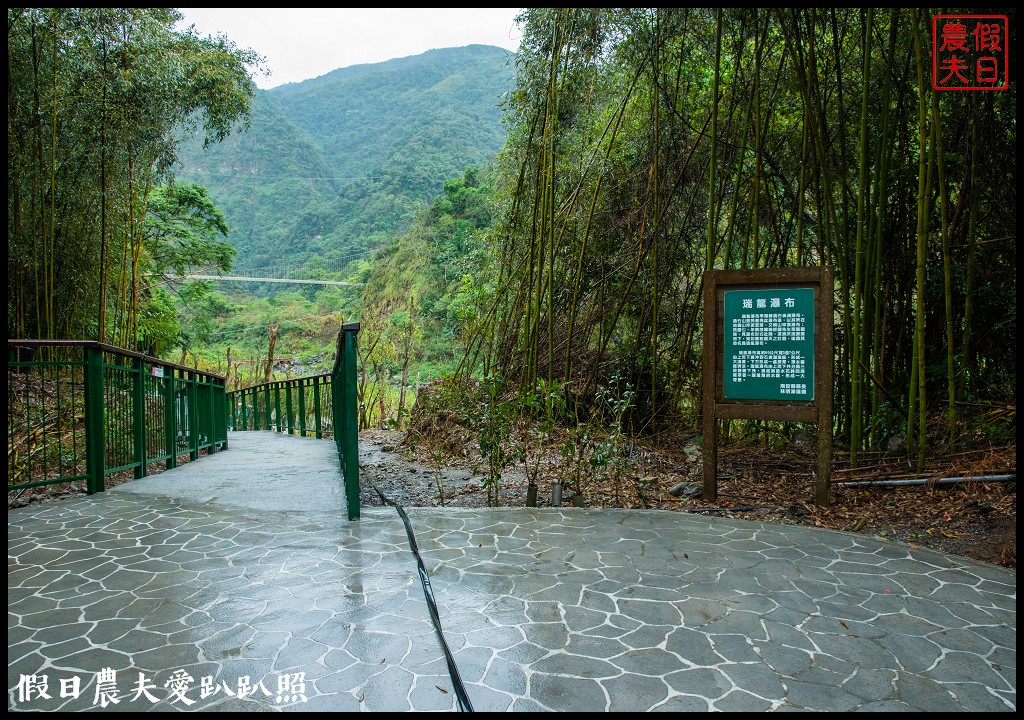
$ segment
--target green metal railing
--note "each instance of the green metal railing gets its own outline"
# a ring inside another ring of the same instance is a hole
[[[226,393],[228,423],[232,430],[269,430],[302,436],[333,439],[336,444],[345,485],[349,519],[358,519],[360,511],[358,465],[358,405],[356,376],[358,323],[347,323],[339,332],[334,365],[332,373],[272,382]]]
[[[334,427],[332,385],[332,374],[313,376],[273,382],[234,391],[228,393],[228,418],[232,430],[267,430],[318,438],[334,438]]]
[[[8,340],[8,491],[84,479],[88,494],[105,491],[107,475],[132,469],[136,478],[145,477],[151,463],[163,462],[168,469],[176,466],[180,458],[197,459],[202,449],[212,453],[227,447],[227,419],[224,411],[225,378],[101,343],[89,341]]]

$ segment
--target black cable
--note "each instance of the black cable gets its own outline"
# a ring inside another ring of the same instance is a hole
[[[461,711],[473,712],[473,708],[452,654],[442,631],[439,615],[429,578],[418,548],[410,521],[402,506],[390,500],[372,480],[365,478],[370,484],[384,503],[395,508],[404,523],[411,549],[417,561],[418,571],[426,600],[429,613],[444,653],[457,702]]]

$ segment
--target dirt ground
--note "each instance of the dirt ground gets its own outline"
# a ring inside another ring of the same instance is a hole
[[[901,457],[882,453],[861,453],[856,468],[849,467],[848,456],[835,456],[830,508],[818,508],[814,503],[814,449],[805,441],[774,448],[753,444],[732,445],[719,451],[719,500],[711,503],[701,500],[701,453],[698,439],[682,437],[668,451],[633,446],[629,452],[629,473],[617,482],[584,477],[581,503],[590,506],[663,509],[784,524],[811,525],[861,534],[1016,568],[1015,443],[1005,447],[987,448],[931,459],[924,473],[914,472]],[[486,469],[468,437],[462,451],[439,456],[396,431],[370,430],[360,434],[364,505],[383,505],[376,488],[392,501],[407,507],[424,506],[479,507],[487,506]],[[529,466],[519,461],[501,475],[498,505],[523,507],[527,502],[528,470],[537,478],[538,506],[551,506],[552,481],[558,474],[558,438],[552,438]],[[848,484],[897,480],[914,482],[923,477],[930,482],[897,486]],[[991,479],[937,484],[938,479],[969,476]],[[562,506],[571,504],[569,487],[562,494]]]

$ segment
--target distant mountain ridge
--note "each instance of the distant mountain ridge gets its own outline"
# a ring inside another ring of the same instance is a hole
[[[313,257],[331,262],[362,256],[408,226],[417,211],[441,192],[445,179],[461,176],[467,165],[487,166],[505,143],[500,103],[513,84],[513,53],[494,46],[472,45],[464,47],[432,50],[422,54],[380,63],[340,68],[318,77],[256,93],[251,128],[203,151],[200,142],[188,141],[180,152],[179,178],[204,184],[225,212],[232,231],[229,239],[238,250],[235,267],[261,267],[301,263]]]

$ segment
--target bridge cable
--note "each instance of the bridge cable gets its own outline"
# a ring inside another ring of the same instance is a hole
[[[430,616],[445,656],[455,695],[460,711],[470,712],[474,711],[467,692],[460,675],[453,656],[442,631],[438,610],[428,575],[417,545],[410,521],[402,506],[388,498],[374,481],[365,477],[384,503],[396,509],[404,524],[412,552],[416,558],[419,576],[426,600]]]

